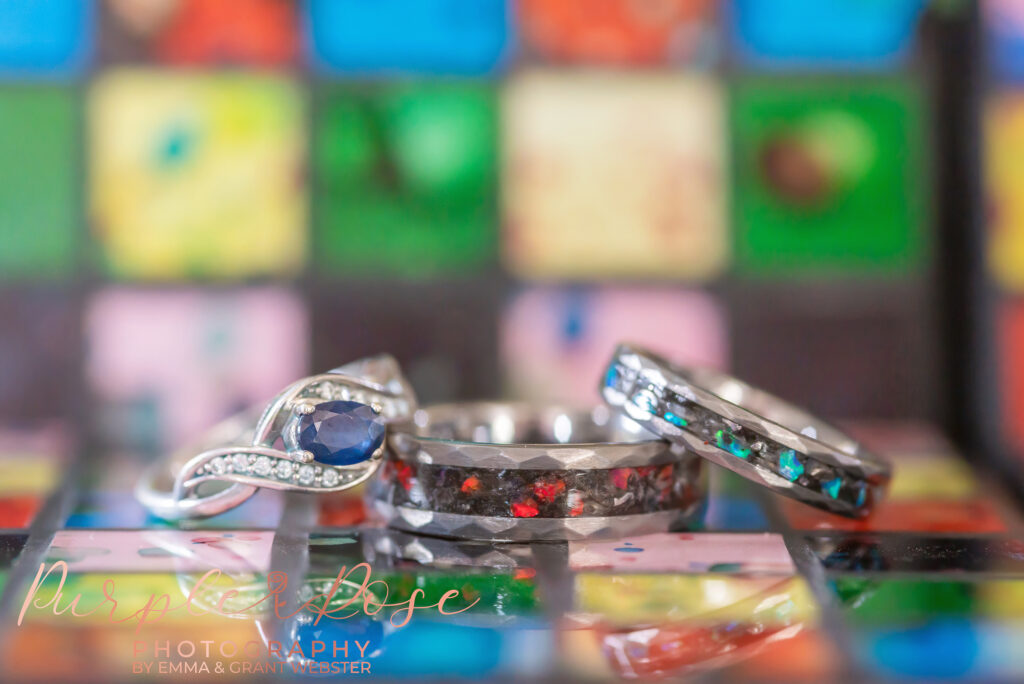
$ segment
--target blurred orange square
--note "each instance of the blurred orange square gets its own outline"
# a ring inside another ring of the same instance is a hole
[[[172,18],[156,38],[154,49],[160,60],[176,64],[221,63],[225,62],[265,65],[277,65],[291,63],[298,57],[299,37],[296,3],[286,0],[234,0],[227,2],[220,0],[182,0]]]
[[[833,531],[849,531],[956,533],[1003,533],[1008,530],[1000,510],[990,498],[979,498],[962,501],[953,501],[941,499],[896,501],[889,499],[883,500],[869,517],[862,519],[853,519],[828,513],[795,501],[778,497],[786,520],[791,527],[798,530]]]
[[[548,60],[635,64],[652,64],[664,62],[688,62],[709,57],[706,53],[713,51],[717,0],[648,0],[641,2],[634,0],[520,0],[517,5],[523,42],[533,51]]]
[[[25,529],[29,527],[42,505],[42,498],[34,495],[22,495],[0,497],[0,529]]]
[[[1007,436],[1019,448],[1024,449],[1024,302],[1017,301],[1004,303],[1000,312],[999,327],[999,377],[1002,384],[1002,415]]]
[[[842,660],[835,644],[820,629],[804,629],[791,637],[775,641],[771,646],[756,653],[749,658],[738,662],[735,668],[729,671],[726,680],[739,681],[813,682],[836,681],[842,666]]]
[[[114,59],[149,58],[176,65],[237,64],[275,66],[293,63],[298,59],[300,45],[298,3],[288,0],[176,0],[157,2],[136,2],[132,0],[107,0],[103,6],[101,49]]]
[[[361,496],[354,496],[346,492],[337,494],[322,496],[319,505],[318,525],[328,527],[348,527],[358,525],[366,520],[366,510]]]

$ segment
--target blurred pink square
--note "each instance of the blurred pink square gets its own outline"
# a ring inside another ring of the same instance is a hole
[[[103,404],[119,407],[121,419],[106,420],[108,431],[151,429],[156,433],[152,441],[164,447],[177,446],[237,410],[265,402],[285,386],[308,372],[308,320],[303,302],[289,290],[268,287],[229,291],[106,289],[95,294],[86,310],[87,376],[93,392]],[[139,413],[146,415],[153,424],[140,427]],[[132,406],[147,409],[133,412]]]
[[[517,397],[593,403],[598,400],[598,388],[604,368],[616,344],[626,341],[648,347],[677,362],[723,368],[727,361],[727,334],[723,312],[713,297],[703,292],[668,289],[601,289],[591,290],[536,288],[521,293],[507,306],[501,327],[501,349],[507,389]]]
[[[657,533],[611,541],[593,541],[571,542],[569,546],[569,563],[572,570],[579,571],[683,572],[692,573],[724,572],[793,575],[796,571],[782,536],[774,534]]]
[[[66,561],[70,572],[199,572],[216,569],[226,572],[265,572],[269,570],[271,549],[275,533],[271,531],[227,531],[221,532],[165,530],[116,531],[108,530],[84,531],[60,530],[56,532],[46,558],[47,562]]]

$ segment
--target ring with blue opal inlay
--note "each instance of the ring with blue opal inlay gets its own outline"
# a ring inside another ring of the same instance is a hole
[[[380,465],[387,424],[409,418],[417,408],[416,397],[393,357],[383,355],[358,361],[293,383],[276,396],[258,417],[250,413],[241,414],[213,428],[199,446],[188,447],[146,471],[136,487],[136,497],[156,516],[169,520],[213,516],[239,505],[261,488],[313,492],[329,492],[347,489],[367,480]]]
[[[620,344],[603,374],[601,392],[606,402],[665,439],[686,446],[702,457],[782,494],[828,511],[852,517],[864,517],[883,495],[891,475],[890,465],[836,428],[777,397],[715,370],[680,367],[648,351]]]

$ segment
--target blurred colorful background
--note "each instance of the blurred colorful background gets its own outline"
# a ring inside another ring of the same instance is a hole
[[[0,208],[3,326],[0,408],[3,423],[18,427],[68,422],[91,442],[156,454],[238,407],[262,400],[294,376],[386,349],[399,357],[425,401],[504,395],[595,401],[599,367],[617,340],[629,338],[682,360],[721,366],[833,417],[944,421],[966,405],[952,390],[944,280],[967,281],[942,232],[948,142],[937,135],[953,113],[935,107],[946,65],[927,33],[969,27],[969,7],[921,1],[591,0],[172,1],[108,2],[10,0],[0,8]],[[993,197],[994,219],[1003,221],[990,262],[998,282],[1024,281],[1024,267],[1014,261],[1013,202]],[[1008,93],[992,111],[994,147],[1005,159],[992,185],[1014,189],[1015,100]],[[1005,358],[1017,352],[1010,325]]]
[[[264,401],[296,377],[383,350],[397,356],[424,402],[495,396],[594,402],[601,366],[619,339],[642,343],[680,361],[718,366],[831,418],[872,424],[883,451],[912,452],[951,438],[956,459],[933,469],[929,493],[970,481],[972,467],[995,468],[1018,492],[1024,478],[1024,3],[1019,0],[549,0],[2,0],[0,18],[0,529],[30,529],[57,488],[68,511],[51,513],[56,526],[132,528],[152,524],[128,492],[138,468],[237,409]],[[217,523],[273,528],[281,514],[281,499],[266,499]],[[347,504],[324,505],[321,525],[354,523]],[[1016,529],[972,510],[973,533]],[[946,505],[933,503],[912,531],[925,531]],[[793,529],[816,527],[788,508]]]
[[[1024,177],[1024,110],[1012,80],[1024,61],[1019,2],[989,2],[991,68],[981,69],[978,8],[968,1],[608,0],[154,1],[9,0],[0,9],[0,346],[0,423],[17,428],[60,423],[86,442],[154,455],[242,405],[260,401],[294,376],[385,349],[399,357],[425,401],[504,395],[595,401],[597,370],[616,340],[633,339],[683,361],[717,365],[834,418],[920,420],[992,452],[1024,446],[1024,316],[1012,293],[1024,283],[1024,210],[1015,211]],[[976,163],[987,148],[985,186]],[[979,143],[982,107],[987,145]]]

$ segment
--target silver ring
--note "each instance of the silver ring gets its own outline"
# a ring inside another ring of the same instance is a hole
[[[650,352],[626,345],[618,346],[606,370],[601,390],[605,400],[661,437],[686,446],[707,459],[786,496],[829,511],[852,517],[868,515],[874,502],[880,500],[892,473],[889,464],[831,425],[774,396],[717,371],[679,367]]]
[[[652,436],[632,420],[601,407],[587,410],[500,402],[473,402],[435,406],[417,411],[410,423],[396,426],[388,436],[384,465],[366,491],[369,507],[393,528],[447,537],[501,541],[558,540],[619,536],[679,528],[703,512],[705,481],[701,460],[684,449]]]
[[[348,489],[368,479],[380,464],[386,425],[397,420],[405,420],[417,409],[414,393],[392,356],[382,355],[357,361],[321,374],[296,381],[274,397],[260,415],[246,411],[216,426],[197,444],[184,448],[145,471],[136,486],[136,498],[155,515],[170,521],[216,515],[235,507],[251,497],[259,488],[312,492],[333,492]]]

